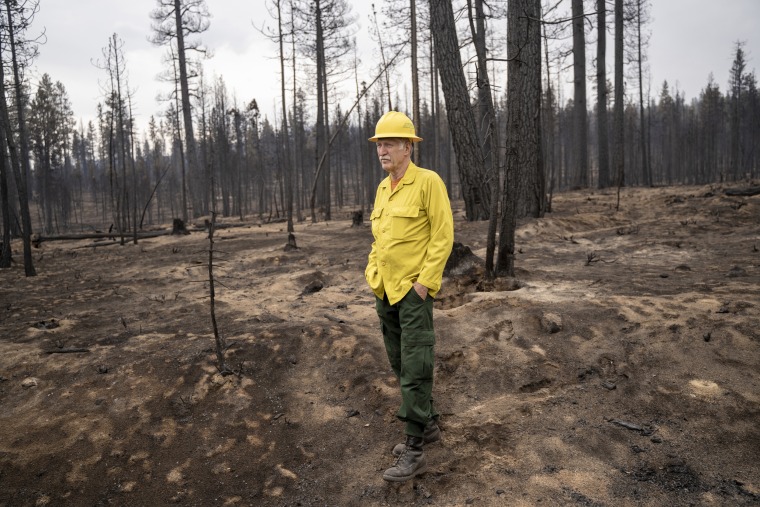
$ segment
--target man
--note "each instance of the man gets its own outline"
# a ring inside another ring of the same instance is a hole
[[[399,380],[402,400],[397,417],[405,423],[406,442],[396,446],[393,451],[397,458],[394,466],[384,472],[383,477],[386,481],[403,482],[426,471],[426,461],[423,451],[424,444],[439,440],[438,415],[433,405],[432,398],[435,338],[432,318],[433,298],[440,289],[443,270],[453,245],[453,217],[445,185],[437,173],[418,167],[410,161],[414,143],[423,140],[416,136],[414,125],[406,115],[391,110],[381,117],[376,126],[376,134],[368,140],[376,142],[377,154],[383,169],[389,174],[378,187],[371,219],[374,240],[364,275],[376,298],[376,308],[380,321],[386,350],[391,367]]]

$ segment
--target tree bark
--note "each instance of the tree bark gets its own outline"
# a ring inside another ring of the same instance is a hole
[[[605,188],[609,186],[609,142],[608,133],[607,100],[608,94],[607,87],[606,64],[606,0],[597,0],[597,31],[598,35],[597,50],[597,118],[598,140],[598,188]]]
[[[326,139],[325,134],[326,130],[324,126],[326,113],[325,109],[326,107],[323,81],[324,77],[323,66],[324,68],[324,49],[322,27],[321,5],[319,0],[315,0],[315,13],[314,20],[316,31],[316,61],[317,113],[315,129],[316,133],[315,160],[315,178],[314,185],[320,190],[319,194],[323,199],[324,195],[324,180],[318,172],[321,170],[321,163],[320,155],[325,149]],[[312,203],[311,209],[312,217],[312,223],[316,223],[315,207]]]
[[[331,142],[327,142],[325,146],[325,159],[323,163],[324,175],[323,193],[324,215],[326,221],[331,220],[332,188],[332,179],[330,159],[331,151]],[[330,129],[329,96],[329,91],[327,75],[327,68],[326,55],[324,51],[324,38],[323,40],[322,61],[324,104],[324,137],[325,141],[331,139]]]
[[[417,29],[416,0],[410,0],[410,12],[411,30],[410,34],[411,46],[411,61],[412,83],[412,94],[413,122],[415,126],[415,131],[419,133],[421,125],[420,104],[419,78],[418,71],[418,54]],[[416,165],[422,164],[421,150],[422,146],[419,142],[415,147],[413,154],[413,159]]]
[[[506,176],[503,194],[502,219],[499,240],[499,250],[496,268],[499,275],[514,277],[514,260],[517,193],[521,180],[535,180],[532,191],[536,193],[536,202],[544,204],[540,114],[541,104],[541,34],[539,21],[541,5],[539,0],[510,0],[508,8],[508,34],[507,39],[508,61],[506,160]],[[543,204],[538,209],[543,210]]]
[[[477,137],[477,126],[471,106],[459,50],[453,11],[451,2],[444,0],[430,0],[430,11],[436,55],[446,106],[447,117],[456,155],[467,219],[473,221],[488,219],[490,211],[490,188],[481,150]]]
[[[640,124],[640,145],[642,164],[642,170],[644,178],[644,182],[646,186],[652,186],[653,182],[651,167],[647,145],[647,127],[645,119],[645,111],[643,87],[643,66],[642,43],[642,0],[636,0],[637,16],[637,54],[639,97],[639,106],[640,112],[639,116]]]
[[[478,120],[480,128],[479,132],[486,169],[490,169],[491,196],[491,207],[490,211],[485,264],[486,278],[493,278],[495,274],[494,265],[494,256],[496,249],[496,231],[498,224],[498,207],[500,176],[500,168],[499,145],[496,118],[487,67],[487,60],[485,18],[482,0],[475,0],[475,19],[473,19],[472,2],[468,0],[467,5],[470,28],[476,50],[478,65],[477,85],[478,93]]]
[[[4,129],[0,130],[0,203],[3,220],[3,236],[0,251],[0,268],[7,268],[11,267],[12,261],[11,238],[11,210],[8,184],[10,171],[7,162]]]
[[[285,69],[284,38],[282,28],[282,21],[281,0],[276,0],[277,17],[278,25],[279,53],[281,77],[281,95],[282,135],[284,146],[284,172],[286,200],[287,226],[287,230],[290,234],[294,232],[293,217],[293,202],[292,171],[290,153],[290,138],[288,129],[286,96],[285,83]]]
[[[553,191],[556,184],[557,166],[561,164],[561,143],[556,143],[557,136],[556,131],[557,117],[555,109],[555,98],[551,83],[549,52],[548,47],[548,41],[545,24],[542,28],[542,35],[544,43],[544,60],[546,67],[546,80],[544,113],[542,121],[544,154],[544,164],[550,168],[548,176],[548,195],[546,205],[546,212],[552,212],[552,203]]]
[[[16,52],[16,47],[13,18],[11,8],[12,0],[5,0],[8,23],[7,27],[12,58],[12,64],[17,111],[17,120],[19,128],[20,152],[18,156],[21,163],[21,171],[14,163],[14,170],[16,174],[16,182],[21,210],[25,276],[36,276],[36,271],[33,265],[31,249],[31,241],[32,229],[28,195],[28,175],[31,171],[29,157],[28,137],[25,119],[25,103]],[[5,103],[2,107],[5,117],[9,145],[13,144],[7,113],[7,104],[3,90],[2,96]]]
[[[615,94],[614,115],[614,145],[615,153],[614,158],[615,164],[616,182],[618,189],[617,205],[616,206],[619,210],[619,200],[620,188],[624,183],[624,87],[623,75],[624,65],[624,34],[623,11],[623,0],[615,0],[615,55],[614,90]]]
[[[576,185],[582,187],[588,186],[588,132],[587,109],[585,41],[583,0],[572,0],[573,32],[573,58],[574,88],[574,140],[573,145],[576,176]]]
[[[431,88],[430,93],[431,102],[430,119],[432,130],[430,138],[428,153],[432,153],[431,160],[432,166],[436,171],[440,171],[439,129],[438,124],[438,74],[437,70],[432,31],[432,25],[428,27],[431,30],[429,42],[430,64],[430,84]],[[451,197],[451,182],[447,179],[446,184],[449,197]],[[447,171],[447,175],[451,173],[450,168]]]
[[[195,139],[193,130],[192,113],[190,104],[189,85],[188,79],[182,18],[181,0],[174,0],[174,10],[176,27],[177,45],[177,52],[179,67],[182,108],[185,138],[186,159],[188,166],[188,173],[193,174],[197,168],[197,157]],[[187,223],[187,209],[186,190],[183,185],[183,203],[182,218]]]
[[[301,202],[302,177],[303,175],[301,159],[302,150],[300,138],[301,127],[298,118],[298,101],[297,94],[298,92],[296,74],[297,74],[295,36],[295,9],[293,0],[289,0],[291,36],[291,60],[293,85],[292,96],[293,103],[292,120],[293,135],[294,141],[292,173],[296,175],[294,187],[296,191],[295,199],[296,212],[297,220],[302,221]]]
[[[115,62],[113,69],[109,69],[113,74],[112,79],[115,79],[116,88],[110,91],[115,94],[118,122],[117,128],[120,142],[122,183],[121,211],[123,224],[120,224],[121,240],[123,244],[124,241],[124,234],[129,226],[128,215],[129,217],[127,182],[127,145],[125,128],[124,109],[124,103],[121,89],[122,83],[122,68],[123,62],[120,62],[120,57],[123,58],[117,34],[114,33],[109,42]],[[137,243],[137,237],[133,236],[134,242]],[[133,202],[136,197],[132,195]],[[133,187],[133,193],[137,190]],[[136,215],[132,218],[136,221]]]

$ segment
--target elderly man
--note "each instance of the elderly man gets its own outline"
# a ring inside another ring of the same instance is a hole
[[[413,144],[423,139],[416,136],[414,125],[406,115],[391,110],[381,117],[376,126],[375,136],[368,140],[375,142],[380,163],[388,175],[378,186],[371,220],[374,239],[364,276],[376,297],[376,307],[390,364],[400,384],[402,402],[396,416],[405,423],[406,441],[392,449],[396,459],[394,466],[384,472],[383,477],[386,481],[403,482],[427,470],[422,446],[440,439],[440,431],[437,424],[438,415],[432,401],[434,359],[433,298],[440,289],[443,271],[453,244],[453,217],[445,185],[436,172],[417,167],[411,160]]]

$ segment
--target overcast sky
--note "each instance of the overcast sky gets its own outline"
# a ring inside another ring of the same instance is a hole
[[[134,90],[133,111],[142,126],[152,114],[158,115],[166,107],[156,101],[157,94],[168,91],[168,85],[155,79],[165,66],[161,61],[166,49],[153,46],[148,40],[151,33],[150,12],[155,8],[156,0],[40,0],[40,10],[31,29],[33,34],[45,29],[47,42],[41,49],[32,78],[34,82],[44,73],[63,83],[71,99],[75,115],[86,122],[94,117],[96,105],[102,98],[102,84],[107,74],[94,65],[112,34],[117,33],[124,42],[130,88]],[[725,93],[736,41],[744,41],[750,70],[760,68],[760,0],[652,0],[652,18],[649,56],[653,94],[658,94],[663,80],[668,80],[672,91],[676,87],[685,93],[687,101],[699,95],[711,72],[721,89]],[[252,27],[272,22],[267,13],[264,0],[206,0],[212,15],[210,29],[202,35],[203,43],[213,51],[214,57],[204,63],[208,78],[221,75],[241,106],[256,98],[262,110],[272,121],[279,90],[279,70],[276,46]],[[357,19],[359,51],[365,65],[363,79],[370,81],[379,68],[368,34],[369,1],[349,0]],[[608,52],[612,51],[613,43],[608,39]],[[379,10],[383,0],[374,0]]]

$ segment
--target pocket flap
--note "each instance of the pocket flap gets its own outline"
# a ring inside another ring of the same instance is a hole
[[[419,207],[415,206],[405,206],[401,207],[397,207],[391,208],[388,211],[389,216],[394,217],[416,218],[424,213]]]
[[[370,220],[373,220],[379,218],[382,214],[383,208],[377,208],[373,210],[370,216]]]

